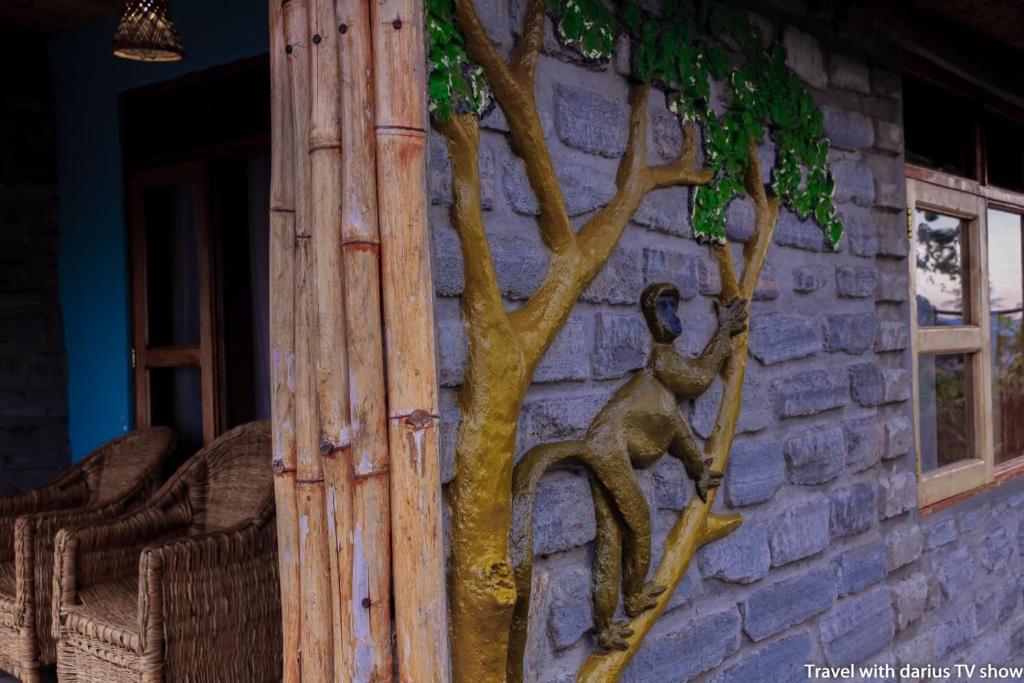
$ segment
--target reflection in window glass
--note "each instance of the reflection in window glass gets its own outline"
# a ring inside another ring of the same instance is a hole
[[[923,355],[919,357],[918,372],[920,403],[920,437],[921,471],[925,472],[968,459],[972,457],[971,441],[972,425],[969,354],[949,354],[945,355]]]
[[[1024,332],[1022,328],[1022,308],[1024,304],[1024,276],[1021,215],[990,209],[988,213],[988,252],[989,302],[991,321],[991,345],[993,392],[993,426],[995,449],[995,460],[997,464],[1024,454],[1024,386]]]
[[[968,299],[968,282],[966,250],[966,232],[964,222],[960,219],[925,210],[917,210],[914,215],[917,226],[917,239],[916,250],[917,272],[916,278],[918,321],[919,326],[963,325],[970,321],[970,315],[965,303]]]

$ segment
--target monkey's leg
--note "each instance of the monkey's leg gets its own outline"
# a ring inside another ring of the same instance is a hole
[[[683,463],[688,475],[695,483],[697,492],[701,500],[706,500],[707,492],[720,484],[723,474],[710,469],[711,460],[703,460],[703,454],[685,418],[680,413],[675,421],[675,433],[669,447],[669,454],[678,459]]]
[[[645,495],[638,485],[623,444],[622,456],[617,453],[593,453],[591,464],[594,473],[610,496],[612,505],[618,512],[624,524],[623,535],[623,544],[625,560],[623,570],[624,608],[628,615],[635,616],[654,606],[657,596],[664,592],[664,588],[645,581],[650,567],[651,541],[651,526],[650,511]]]
[[[614,615],[619,599],[619,586],[622,573],[622,537],[619,520],[614,511],[610,496],[591,474],[589,478],[592,493],[596,523],[596,533],[594,549],[592,589],[597,644],[604,649],[627,649],[626,638],[632,635],[633,631],[625,626],[625,622],[614,621]]]

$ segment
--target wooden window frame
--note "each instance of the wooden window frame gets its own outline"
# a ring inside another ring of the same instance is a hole
[[[991,333],[989,306],[987,213],[991,209],[1005,210],[1024,215],[1024,194],[985,185],[977,181],[909,164],[906,168],[908,217],[908,235],[912,250],[907,260],[910,277],[910,308],[916,465],[919,479],[919,506],[925,510],[940,507],[1024,473],[1024,453],[996,466],[993,427]],[[969,281],[969,304],[972,318],[965,325],[948,328],[919,327],[917,321],[916,280],[917,276],[914,252],[917,241],[917,226],[912,213],[921,208],[966,220],[968,241],[964,250]],[[970,355],[970,382],[972,393],[972,458],[925,473],[921,472],[919,356],[961,352]]]
[[[210,443],[219,433],[220,412],[217,405],[217,371],[215,363],[215,327],[210,214],[206,165],[198,162],[177,164],[133,172],[131,179],[129,210],[132,258],[133,354],[136,426],[151,427],[150,370],[156,368],[196,367],[200,369],[202,400],[202,428],[204,445]],[[199,344],[191,346],[149,346],[148,276],[146,271],[147,253],[145,219],[143,195],[147,188],[177,184],[193,181],[196,188]]]

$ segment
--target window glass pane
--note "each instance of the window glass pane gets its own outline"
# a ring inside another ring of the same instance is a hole
[[[1024,454],[1024,350],[1022,324],[1022,307],[1024,303],[1024,277],[1021,215],[990,209],[988,213],[988,231],[989,299],[991,322],[991,342],[993,393],[993,426],[995,449],[995,460],[997,464]]]
[[[187,455],[195,453],[203,444],[203,423],[201,377],[200,367],[168,367],[150,369],[150,406],[151,424],[172,427],[178,434],[178,452]]]
[[[971,354],[950,354],[946,355],[923,355],[919,357],[918,367],[920,402],[920,437],[921,471],[926,472],[961,461],[972,458],[972,425],[970,363]]]
[[[989,115],[985,122],[986,155],[989,184],[1018,191],[1024,191],[1024,125],[999,116]]]
[[[194,346],[199,344],[198,242],[195,183],[147,187],[143,196],[147,251],[146,258],[148,322],[148,346]]]
[[[926,326],[963,325],[972,319],[966,307],[969,297],[966,247],[967,243],[966,224],[960,219],[925,210],[917,210],[914,215],[917,226],[916,261],[917,265],[916,289],[917,293],[918,325]]]
[[[907,161],[968,178],[976,178],[974,149],[976,136],[976,105],[968,99],[916,79],[905,77],[903,87],[904,123],[906,154]]]

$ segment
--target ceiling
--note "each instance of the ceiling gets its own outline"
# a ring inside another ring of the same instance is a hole
[[[74,27],[103,16],[118,16],[124,5],[124,0],[0,0],[0,22],[23,28],[47,32],[57,32]]]
[[[1017,0],[912,0],[912,4],[919,10],[942,20],[971,28],[981,35],[1018,50],[1024,50],[1024,2]]]

